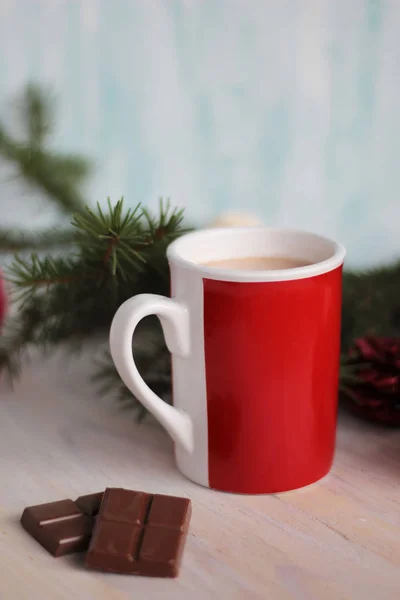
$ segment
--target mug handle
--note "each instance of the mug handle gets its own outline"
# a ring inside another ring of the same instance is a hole
[[[172,299],[163,296],[152,294],[140,294],[127,300],[119,307],[112,321],[109,339],[111,355],[118,373],[127,387],[143,405],[164,427],[176,443],[182,445],[187,452],[193,452],[193,428],[191,419],[187,413],[167,404],[150,389],[141,376],[134,361],[132,349],[132,338],[139,322],[146,316],[156,315],[160,320],[168,349],[171,353],[181,357],[187,357],[190,353],[190,336],[189,315],[187,307]]]

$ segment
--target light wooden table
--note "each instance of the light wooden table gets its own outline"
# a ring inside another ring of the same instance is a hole
[[[0,600],[199,600],[315,600],[400,600],[400,432],[379,429],[344,415],[340,417],[336,460],[331,474],[321,482],[304,490],[273,496],[245,496],[217,493],[200,487],[186,480],[174,467],[172,444],[166,433],[152,421],[137,426],[131,413],[120,413],[113,403],[100,400],[87,380],[88,366],[86,355],[76,360],[61,354],[46,362],[35,362],[27,368],[12,394],[0,383]],[[193,515],[180,577],[176,580],[160,580],[86,572],[76,557],[53,558],[21,528],[19,518],[25,506],[103,490],[107,485],[189,496],[193,502]]]

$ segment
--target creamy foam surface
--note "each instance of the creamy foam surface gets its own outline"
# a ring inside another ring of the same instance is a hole
[[[270,257],[264,256],[249,257],[224,259],[209,261],[201,263],[203,266],[221,268],[231,270],[237,270],[256,271],[289,269],[307,266],[313,263],[312,262],[284,256],[272,256]]]

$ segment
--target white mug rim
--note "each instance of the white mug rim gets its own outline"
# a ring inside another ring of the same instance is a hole
[[[198,272],[203,278],[222,281],[253,282],[286,281],[313,277],[327,273],[337,268],[343,264],[346,252],[343,245],[325,236],[299,229],[253,226],[251,227],[231,227],[202,229],[185,234],[174,241],[167,247],[167,256],[169,263]],[[244,233],[265,234],[302,236],[308,239],[311,243],[329,245],[333,254],[324,260],[314,262],[309,265],[293,268],[274,270],[245,270],[225,269],[221,267],[211,267],[185,257],[183,248],[189,243],[198,240],[206,241],[208,239],[239,235]]]

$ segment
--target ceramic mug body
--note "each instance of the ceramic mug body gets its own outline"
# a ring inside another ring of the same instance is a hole
[[[176,442],[176,462],[182,473],[197,483],[222,491],[253,494],[281,492],[309,485],[327,474],[331,466],[335,449],[340,340],[342,268],[345,252],[342,246],[323,237],[303,232],[256,227],[197,231],[178,239],[169,246],[168,257],[171,274],[171,299],[150,295],[137,296],[122,305],[115,316],[110,333],[111,352],[118,371],[126,384],[167,429]],[[173,408],[167,405],[150,391],[139,375],[132,359],[132,335],[139,320],[149,314],[159,315],[172,357]],[[206,261],[250,256],[287,256],[310,262],[308,266],[292,269],[257,271],[234,270],[203,266]]]

